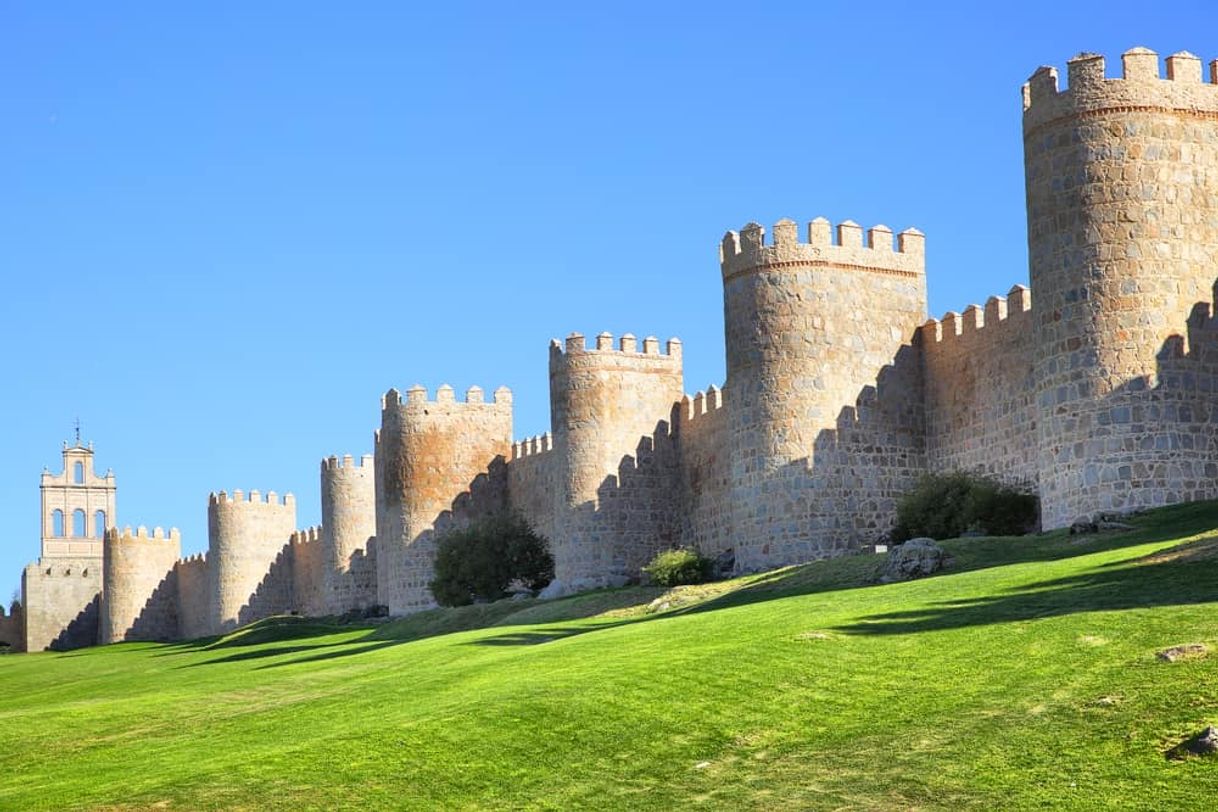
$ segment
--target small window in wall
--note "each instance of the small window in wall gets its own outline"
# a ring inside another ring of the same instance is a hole
[[[78,509],[73,512],[73,524],[72,533],[73,537],[85,537],[87,534],[86,517],[85,510]]]
[[[65,535],[64,514],[62,510],[57,509],[52,512],[52,535],[56,537],[62,537]]]
[[[106,530],[106,515],[104,511],[100,510],[95,512],[94,521],[94,535],[98,538],[103,538]]]
[[[76,484],[84,484],[84,469],[83,462],[78,461],[74,463],[74,472],[73,477]]]

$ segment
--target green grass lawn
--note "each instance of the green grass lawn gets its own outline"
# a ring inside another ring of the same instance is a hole
[[[972,539],[948,543],[955,563],[941,576],[903,584],[868,586],[879,557],[850,557],[677,592],[663,612],[646,609],[664,590],[640,588],[601,592],[555,602],[509,602],[426,613],[372,629],[287,619],[267,621],[225,638],[182,644],[125,644],[76,652],[0,657],[0,808],[210,809],[399,808],[1041,809],[1048,808],[1211,809],[1218,805],[1218,758],[1168,761],[1163,751],[1218,717],[1218,503],[1164,509],[1137,519],[1138,530],[1071,539],[1060,533],[1025,539]],[[1210,657],[1164,663],[1154,653],[1173,644],[1208,643]]]

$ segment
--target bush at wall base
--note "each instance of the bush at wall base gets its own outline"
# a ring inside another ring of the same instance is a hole
[[[923,476],[914,487],[899,500],[897,507],[897,522],[892,534],[893,541],[901,542],[913,537],[924,536],[936,539],[956,538],[967,534],[1002,535],[1021,535],[1035,530],[1039,514],[1038,497],[1024,489],[1005,484],[987,476],[958,471]]]
[[[696,551],[687,549],[661,551],[643,570],[657,586],[671,586],[704,583],[714,576],[715,560],[704,557]]]

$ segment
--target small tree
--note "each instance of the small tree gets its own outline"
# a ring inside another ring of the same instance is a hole
[[[443,534],[438,538],[434,570],[435,576],[429,586],[437,602],[445,606],[467,605],[479,601],[494,601],[507,596],[509,586],[518,582],[534,592],[546,586],[554,577],[554,562],[546,540],[535,532],[520,515],[509,513],[489,517]]]

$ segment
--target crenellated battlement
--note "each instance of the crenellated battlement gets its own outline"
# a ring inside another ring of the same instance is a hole
[[[294,531],[289,538],[289,544],[293,546],[298,546],[303,544],[320,543],[323,536],[323,528],[319,524],[311,527]]]
[[[256,505],[272,507],[282,506],[295,507],[295,498],[292,493],[288,493],[283,496],[281,501],[276,491],[269,491],[263,496],[259,490],[250,490],[247,494],[238,488],[230,492],[224,491],[209,493],[209,505]]]
[[[897,233],[895,247],[893,232],[887,226],[877,225],[865,230],[857,223],[847,220],[834,227],[826,218],[818,217],[807,224],[805,239],[801,241],[797,223],[789,219],[780,220],[773,227],[770,239],[766,242],[765,227],[751,221],[739,231],[727,231],[720,245],[720,261],[724,280],[764,269],[778,269],[794,266],[818,265],[899,275],[924,276],[925,240],[923,233],[913,227]]]
[[[513,461],[524,458],[540,456],[553,451],[553,441],[551,432],[545,432],[544,434],[538,435],[519,441],[513,442],[511,460]]]
[[[170,528],[167,533],[162,527],[157,526],[150,532],[146,526],[138,526],[134,532],[129,525],[121,529],[116,527],[106,530],[105,540],[107,544],[141,542],[164,541],[176,544],[180,543],[180,534],[178,528]]]
[[[484,391],[481,387],[473,386],[466,390],[464,401],[457,401],[455,391],[449,384],[442,384],[436,391],[434,398],[430,397],[427,389],[420,385],[411,386],[404,395],[395,388],[391,388],[382,397],[382,410],[392,407],[415,406],[431,403],[440,404],[473,405],[486,405]],[[512,392],[507,386],[501,386],[493,391],[492,400],[493,405],[512,405]]]
[[[1218,59],[1210,62],[1207,76],[1203,76],[1202,59],[1184,50],[1166,57],[1162,71],[1158,54],[1148,48],[1134,47],[1121,56],[1121,77],[1107,77],[1105,57],[1098,54],[1082,52],[1067,62],[1067,88],[1059,88],[1059,73],[1055,67],[1041,66],[1022,87],[1025,129],[1067,116],[1093,114],[1106,110],[1121,112],[1162,109],[1180,111],[1205,117],[1218,116]]]
[[[984,307],[976,304],[969,305],[963,312],[949,311],[940,319],[929,319],[918,331],[923,343],[939,343],[974,334],[986,328],[997,329],[1012,322],[1010,317],[1031,311],[1031,290],[1025,286],[1016,284],[1009,292],[1007,297],[990,296]],[[1021,323],[1018,329],[1025,329],[1027,325]]]
[[[177,563],[178,566],[192,566],[205,565],[207,562],[207,552],[193,554],[184,558],[180,558]]]
[[[679,413],[682,421],[687,422],[694,421],[703,416],[715,413],[723,409],[725,403],[724,390],[712,384],[705,391],[700,390],[692,396],[684,395],[679,404]]]
[[[370,470],[374,464],[374,456],[366,453],[357,459],[352,454],[347,454],[340,457],[336,455],[321,459],[321,469],[323,473],[336,471],[365,468]]]
[[[661,353],[660,340],[654,336],[646,336],[640,343],[634,334],[629,333],[623,334],[615,344],[613,335],[608,332],[603,332],[595,336],[593,346],[589,347],[584,334],[573,332],[563,341],[554,338],[550,344],[551,357],[596,354],[607,356],[648,356],[680,360],[682,353],[682,342],[675,337],[668,339]]]

